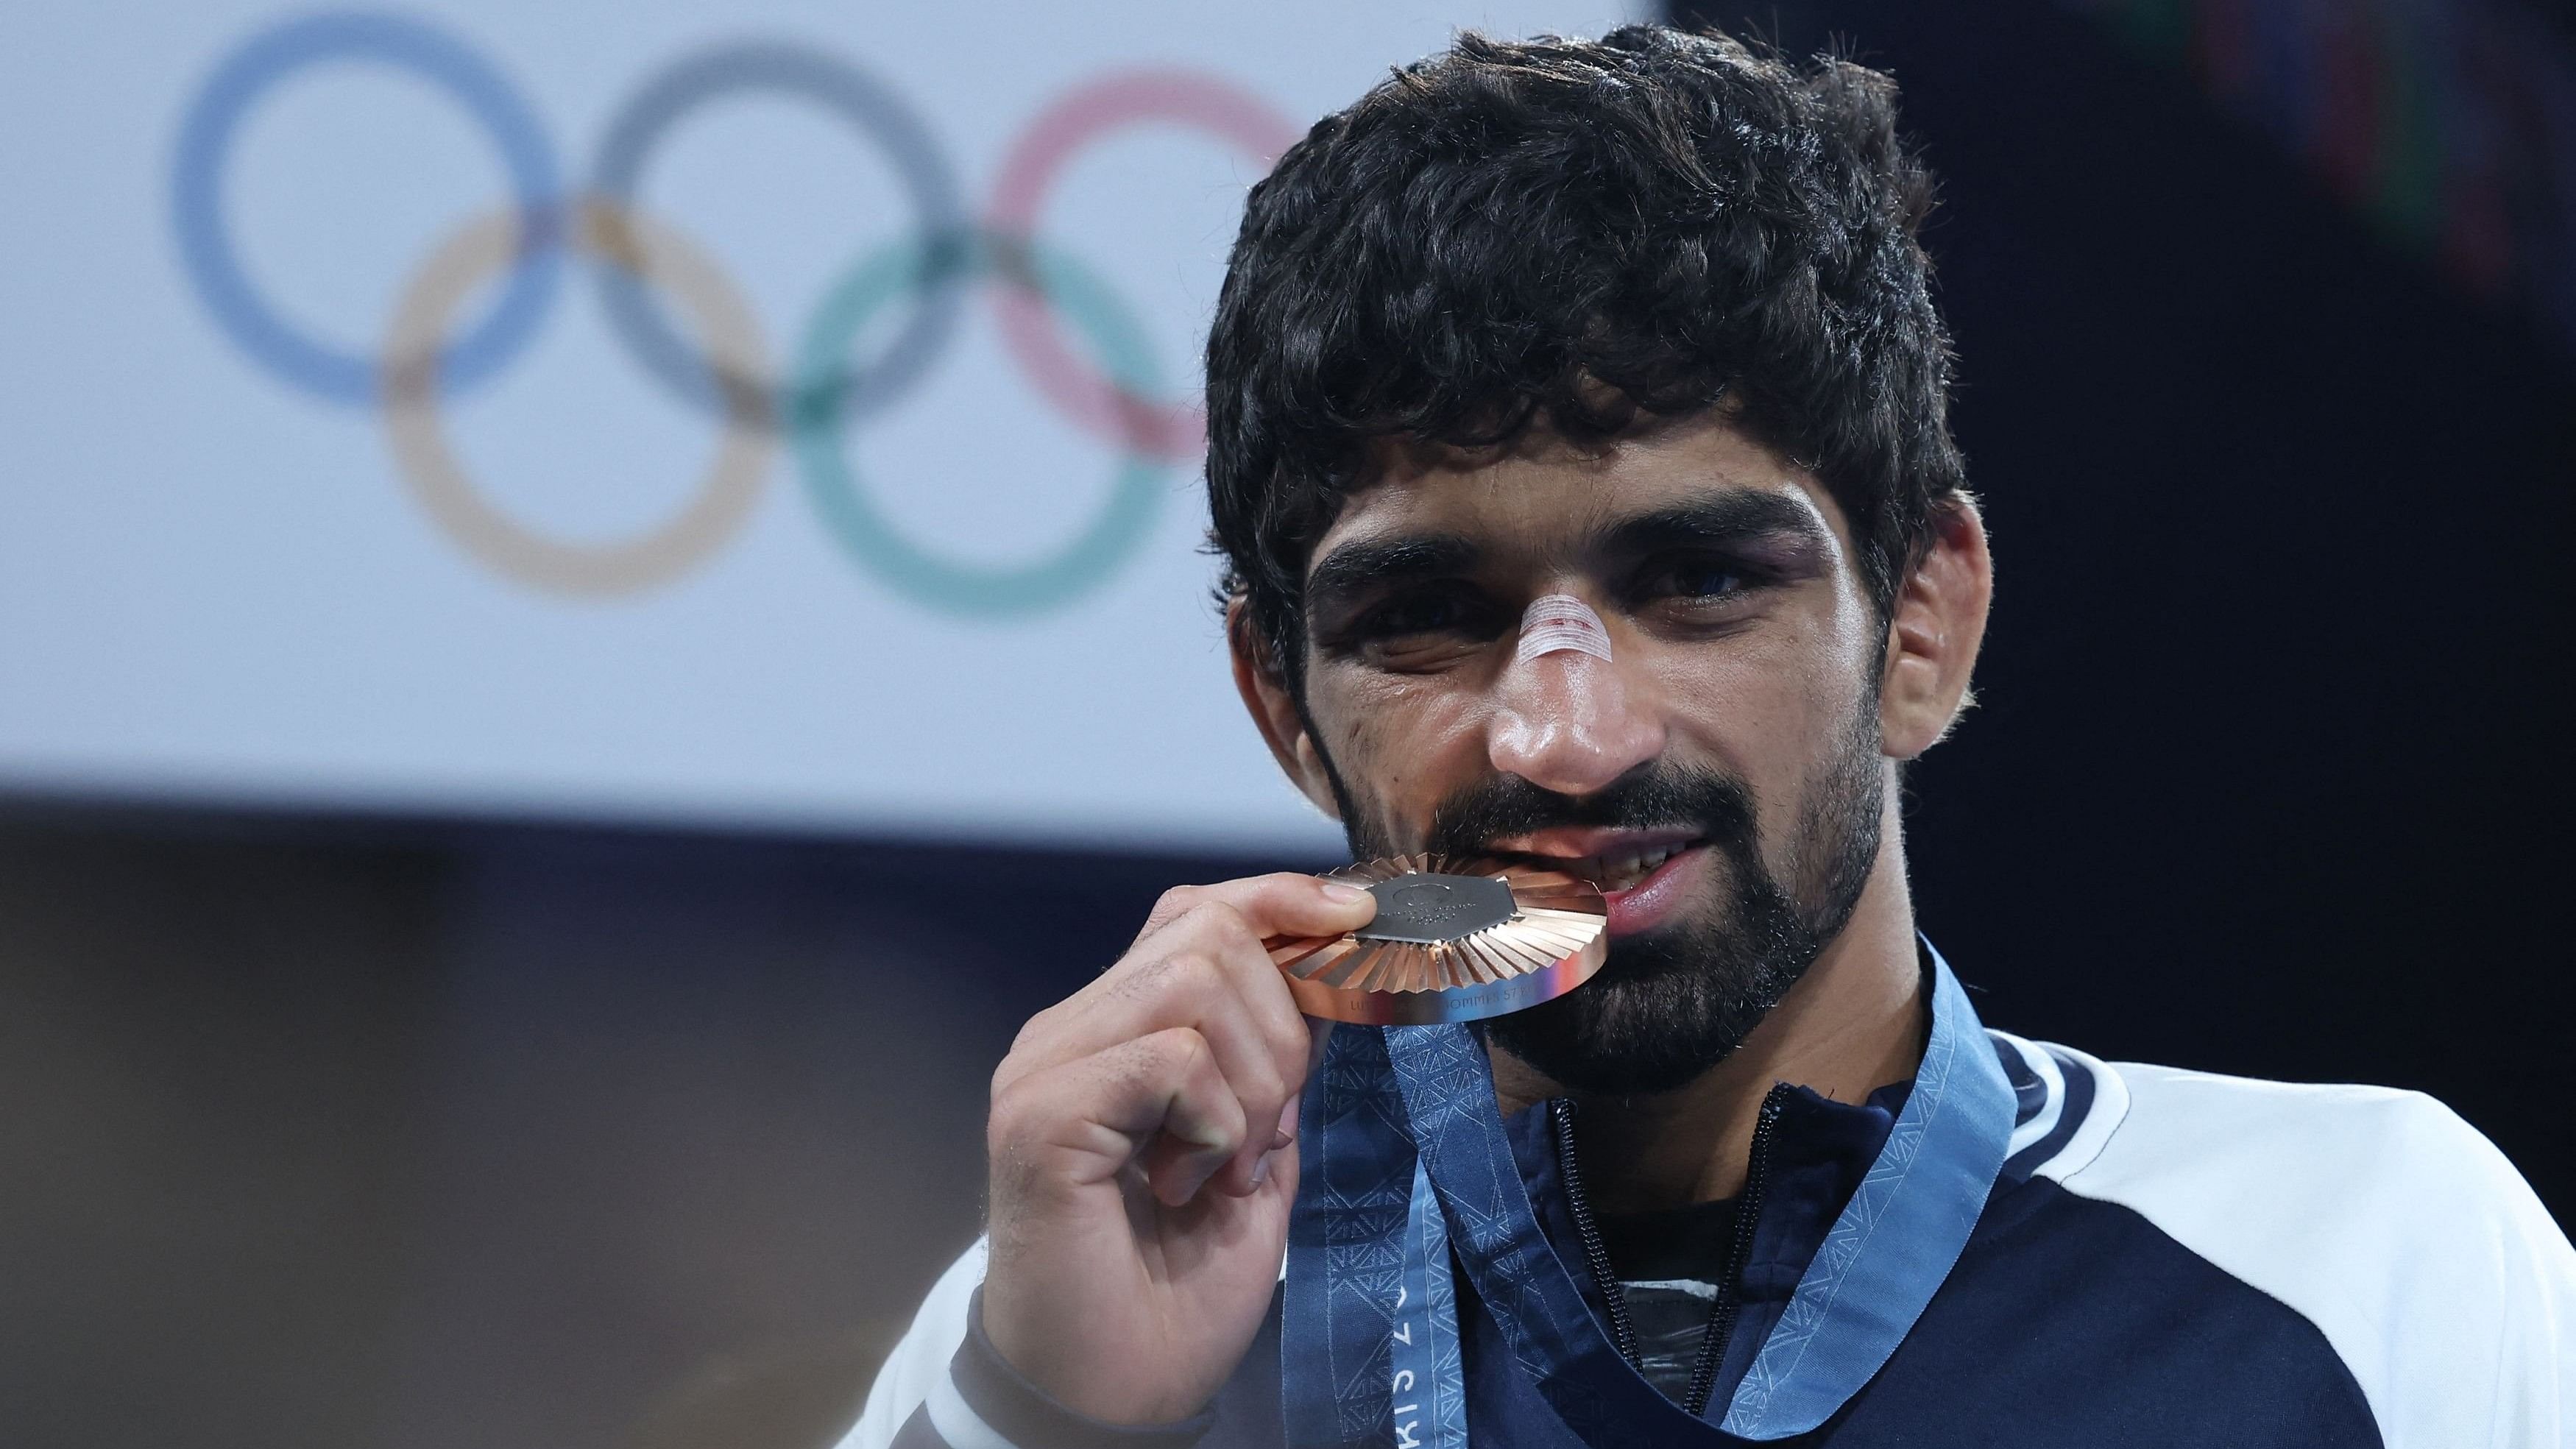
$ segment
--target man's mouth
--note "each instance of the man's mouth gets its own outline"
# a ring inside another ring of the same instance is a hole
[[[1518,838],[1489,847],[1496,858],[1538,868],[1562,871],[1596,883],[1610,907],[1612,935],[1624,935],[1648,929],[1670,915],[1688,893],[1686,877],[1696,878],[1694,867],[1705,855],[1706,838],[1673,832],[1627,832],[1583,831]]]
[[[1485,849],[1494,857],[1539,868],[1563,871],[1590,880],[1607,892],[1634,887],[1677,854],[1706,843],[1707,837],[1685,829],[1558,828],[1490,840]]]
[[[1567,872],[1593,882],[1607,895],[1635,888],[1677,854],[1701,844],[1697,839],[1643,849],[1634,849],[1569,859],[1523,854],[1515,858]]]

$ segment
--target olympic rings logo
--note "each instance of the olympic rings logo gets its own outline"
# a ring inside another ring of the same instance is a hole
[[[848,62],[802,46],[756,40],[723,44],[685,56],[639,88],[609,123],[584,186],[568,191],[538,117],[497,69],[451,35],[414,19],[364,12],[294,18],[251,38],[216,67],[183,115],[170,196],[181,262],[201,302],[235,347],[278,379],[329,403],[380,408],[398,472],[439,529],[489,567],[533,588],[611,597],[663,584],[708,558],[747,520],[783,436],[817,514],[852,558],[911,600],[948,613],[1019,616],[1060,605],[1107,579],[1143,539],[1157,509],[1163,468],[1200,451],[1204,419],[1187,400],[1165,398],[1153,351],[1131,312],[1098,276],[1033,232],[1056,176],[1081,148],[1122,127],[1165,122],[1204,130],[1267,168],[1297,133],[1286,120],[1228,81],[1182,70],[1102,75],[1055,99],[1022,130],[981,213],[971,213],[927,124],[887,86]],[[377,358],[330,346],[284,321],[247,276],[221,208],[225,167],[250,107],[278,83],[314,66],[354,61],[399,67],[451,95],[494,140],[510,182],[509,204],[447,236],[403,287]],[[531,341],[562,287],[567,253],[587,260],[613,332],[651,378],[720,425],[723,437],[704,480],[681,512],[640,535],[602,545],[550,538],[497,508],[465,476],[447,442],[440,404],[495,377]],[[998,568],[945,557],[904,536],[874,502],[848,459],[846,432],[906,396],[953,336],[971,284],[992,281],[1002,339],[1043,398],[1122,455],[1107,503],[1071,541],[1033,563]],[[785,95],[827,112],[886,152],[913,215],[913,236],[865,251],[827,288],[778,378],[752,311],[712,257],[633,203],[655,148],[708,103],[756,92]],[[901,311],[869,356],[851,358],[851,343],[890,307]],[[470,294],[498,279],[492,302],[466,326],[454,316]],[[676,301],[689,330],[676,327],[654,294]],[[1057,318],[1069,320],[1088,358],[1068,344]]]

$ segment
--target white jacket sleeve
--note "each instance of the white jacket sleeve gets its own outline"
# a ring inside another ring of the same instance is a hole
[[[2362,1388],[2387,1449],[2576,1449],[2576,1250],[2502,1152],[2445,1106],[2417,1092],[2270,1083],[2121,1063],[2128,1108],[2096,1157],[2043,1171],[2075,1194],[2129,1205],[2201,1257],[2302,1314],[2319,1328]]]
[[[950,1364],[967,1331],[970,1302],[985,1273],[988,1243],[980,1237],[944,1272],[929,1293],[910,1326],[879,1371],[857,1425],[839,1441],[837,1449],[887,1449],[901,1428],[949,1372]]]

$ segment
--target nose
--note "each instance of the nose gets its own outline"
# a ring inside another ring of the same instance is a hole
[[[1579,796],[1596,792],[1662,751],[1665,730],[1612,660],[1566,647],[1513,659],[1498,681],[1487,733],[1489,758],[1494,768],[1556,793]]]

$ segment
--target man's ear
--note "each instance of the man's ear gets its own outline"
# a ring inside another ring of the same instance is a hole
[[[1309,732],[1302,713],[1268,645],[1250,621],[1245,598],[1239,594],[1228,601],[1224,618],[1237,690],[1277,762],[1293,784],[1329,818],[1340,818],[1329,774]]]
[[[1883,753],[1898,759],[1913,759],[1938,742],[1973,701],[1969,685],[1987,621],[1993,583],[1986,531],[1973,500],[1962,494],[1936,504],[1923,553],[1900,584],[1892,609],[1882,681],[1880,713]]]

